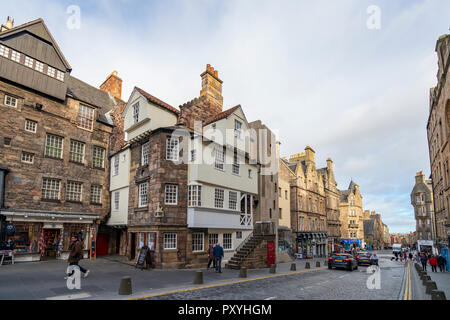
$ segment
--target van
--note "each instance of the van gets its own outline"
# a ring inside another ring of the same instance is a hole
[[[402,245],[400,244],[393,244],[392,246],[393,252],[394,255],[396,251],[397,252],[399,253],[402,252]]]

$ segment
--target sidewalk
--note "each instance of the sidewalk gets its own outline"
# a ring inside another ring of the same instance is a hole
[[[436,282],[437,288],[439,291],[443,291],[445,294],[448,301],[450,298],[450,272],[440,272],[438,267],[438,272],[431,272],[431,270],[430,270],[426,273],[431,277],[432,281]],[[431,269],[431,267],[428,268]]]
[[[213,270],[199,269],[159,269],[141,270],[121,261],[115,256],[101,257],[94,260],[83,260],[79,263],[90,271],[89,277],[81,279],[81,290],[69,290],[64,278],[67,265],[67,261],[47,261],[0,266],[0,300],[20,299],[43,300],[50,298],[59,299],[69,299],[75,295],[82,299],[124,299],[176,290],[187,289],[209,285],[216,285],[230,282],[274,275],[269,273],[269,268],[259,269],[248,269],[247,278],[239,278],[239,270],[222,269],[222,273],[217,273]],[[292,263],[296,264],[297,271],[305,271],[305,263],[310,262],[312,272],[317,269],[315,261],[319,261],[322,268],[327,258],[318,258],[277,264],[276,274],[291,273],[290,268]],[[130,276],[132,281],[133,296],[118,295],[119,288],[121,279],[126,276]],[[192,285],[196,271],[203,271],[204,285]]]

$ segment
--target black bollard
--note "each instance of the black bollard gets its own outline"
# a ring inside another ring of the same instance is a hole
[[[127,276],[126,276],[121,279],[121,281],[119,291],[119,295],[131,295],[132,293],[131,277]]]

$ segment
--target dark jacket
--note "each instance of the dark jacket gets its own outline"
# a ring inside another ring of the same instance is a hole
[[[69,246],[70,253],[69,254],[68,262],[70,263],[79,262],[83,257],[83,249],[84,245],[82,241],[79,240],[74,242]]]
[[[213,248],[211,245],[208,250],[208,257],[209,259],[213,259],[214,257]]]
[[[421,262],[421,263],[426,264],[428,259],[424,256],[423,256],[420,258]]]
[[[220,245],[216,245],[213,250],[213,254],[215,258],[220,258],[224,256],[224,252],[222,247]]]
[[[438,264],[441,265],[445,265],[446,263],[446,259],[442,256],[440,256],[436,259],[438,260]]]

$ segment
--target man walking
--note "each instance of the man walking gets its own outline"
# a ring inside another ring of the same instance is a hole
[[[71,237],[71,241],[72,241],[69,247],[70,252],[69,254],[68,263],[69,261],[69,266],[71,265],[78,266],[80,270],[84,275],[84,277],[87,277],[90,271],[86,269],[79,265],[79,261],[83,258],[83,247],[84,247],[83,243],[80,238],[79,240],[79,235],[76,234]],[[66,279],[72,276],[74,272],[74,269],[69,275],[69,272],[65,278]]]
[[[439,268],[441,272],[445,272],[446,266],[446,259],[441,255],[439,255],[437,259],[438,261]]]
[[[216,272],[222,273],[221,268],[221,263],[223,256],[224,258],[224,253],[223,249],[220,245],[220,243],[217,243],[215,247],[213,249],[213,256],[214,254]]]
[[[422,266],[422,270],[425,271],[427,271],[427,258],[425,254],[422,254],[420,258]]]

